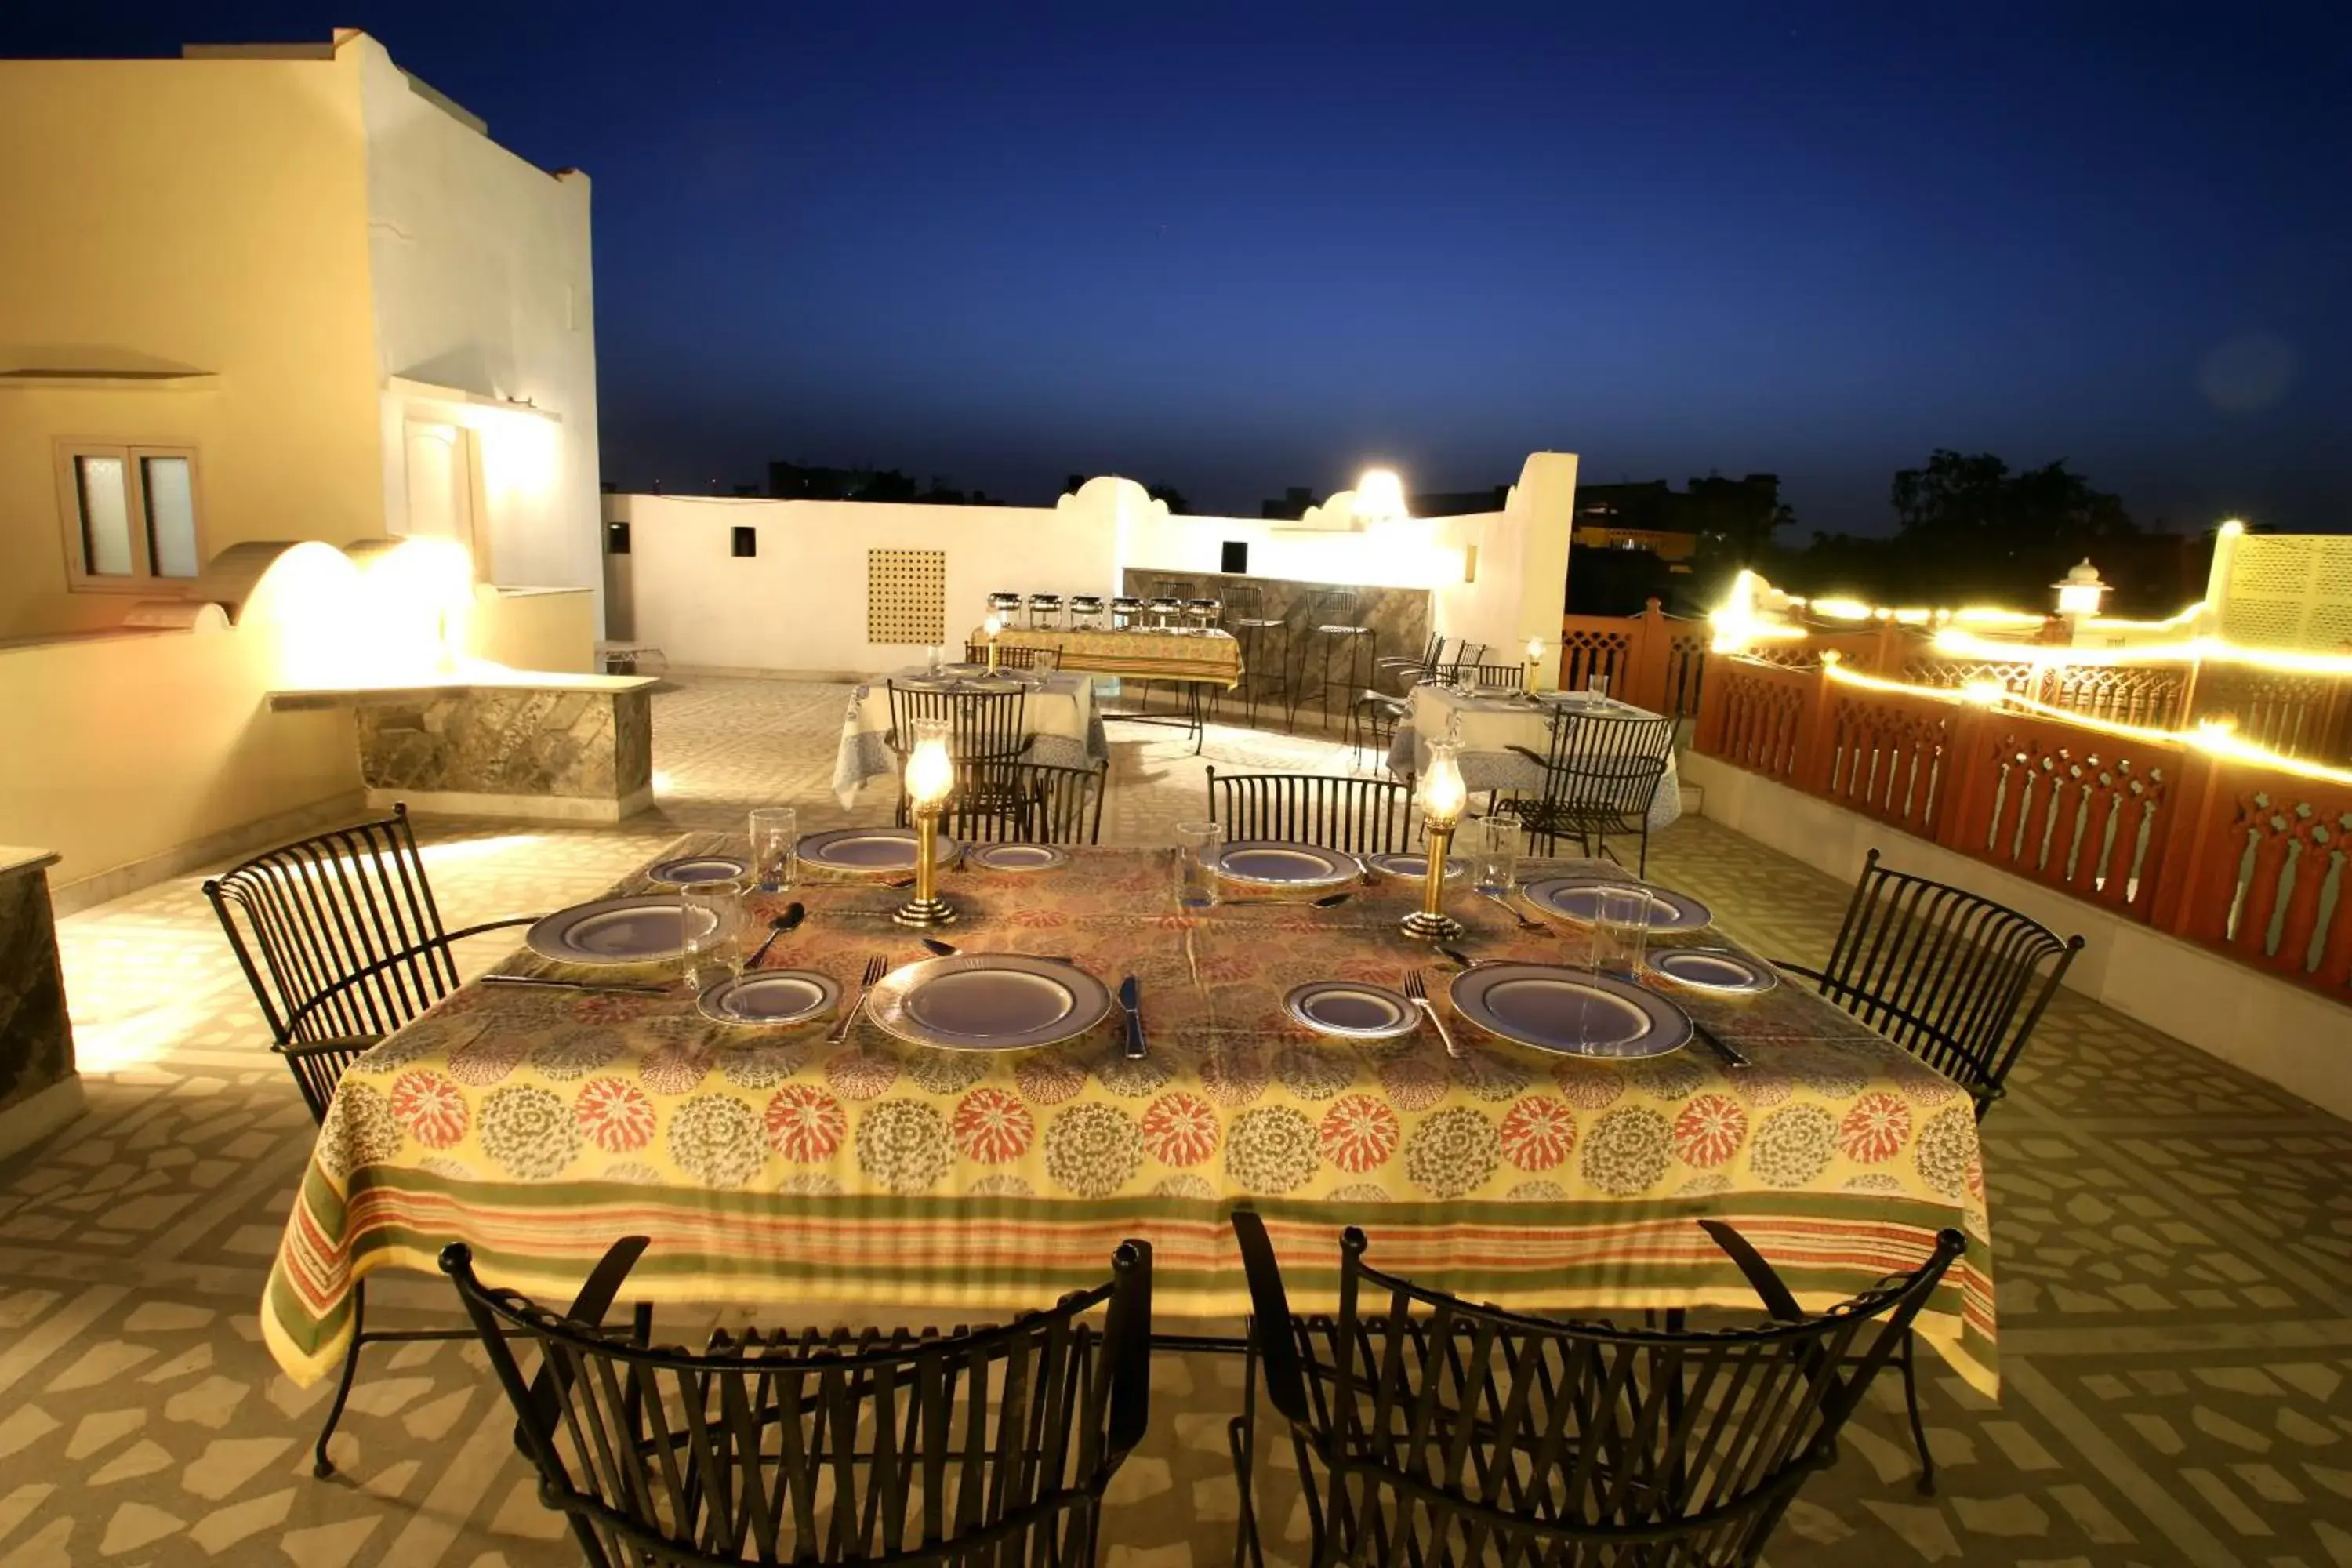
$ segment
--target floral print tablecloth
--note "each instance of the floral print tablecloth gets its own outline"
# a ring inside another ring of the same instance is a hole
[[[1231,633],[1214,629],[1198,632],[1142,628],[1055,630],[1005,629],[998,635],[1003,647],[1055,649],[1060,669],[1129,679],[1203,682],[1229,689],[1239,681],[1244,672],[1239,642]],[[985,644],[985,631],[975,627],[969,643]]]
[[[1919,1326],[1971,1383],[1994,1386],[1992,1268],[1975,1120],[1958,1089],[1794,983],[1753,1001],[1688,999],[1688,1010],[1755,1061],[1730,1071],[1701,1046],[1642,1065],[1557,1059],[1458,1027],[1470,1050],[1450,1060],[1429,1032],[1368,1045],[1323,1039],[1289,1022],[1282,998],[1299,983],[1339,976],[1394,984],[1432,955],[1396,931],[1419,888],[1383,882],[1330,911],[1277,903],[1178,913],[1164,850],[1083,849],[1058,873],[946,875],[963,918],[947,934],[967,950],[1066,955],[1109,984],[1140,978],[1150,1056],[1126,1059],[1115,1016],[1073,1044],[992,1056],[905,1046],[864,1022],[838,1047],[823,1029],[750,1030],[706,1021],[681,989],[661,996],[470,984],[355,1062],[334,1099],[267,1287],[261,1321],[279,1363],[306,1383],[332,1366],[349,1332],[352,1285],[379,1267],[430,1269],[443,1243],[463,1237],[499,1283],[564,1298],[617,1235],[653,1237],[629,1289],[646,1300],[824,1303],[851,1317],[907,1307],[1008,1312],[1100,1278],[1121,1237],[1153,1240],[1156,1308],[1165,1317],[1243,1315],[1248,1299],[1225,1215],[1244,1204],[1265,1215],[1297,1300],[1309,1305],[1335,1284],[1339,1226],[1364,1226],[1381,1265],[1465,1293],[1534,1310],[1755,1304],[1738,1275],[1692,1221],[1717,1215],[1745,1231],[1809,1303],[1825,1304],[1916,1263],[1946,1225],[1971,1238]],[[809,920],[768,958],[853,983],[869,952],[903,963],[925,955],[887,913],[905,894],[869,885],[805,883]],[[1563,939],[1526,933],[1467,894],[1455,910],[1481,956],[1559,959]],[[725,842],[690,835],[665,856]],[[555,973],[525,952],[506,969]]]

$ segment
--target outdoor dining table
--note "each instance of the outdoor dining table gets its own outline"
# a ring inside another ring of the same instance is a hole
[[[1457,760],[1467,789],[1475,794],[1496,790],[1540,795],[1545,784],[1543,765],[1510,748],[1519,746],[1541,758],[1549,754],[1551,717],[1564,701],[1572,712],[1584,708],[1591,700],[1554,695],[1531,699],[1518,693],[1475,695],[1432,683],[1416,686],[1409,696],[1410,714],[1397,725],[1387,763],[1392,775],[1415,777],[1426,767],[1428,740],[1457,726],[1462,747]],[[1654,833],[1672,825],[1681,815],[1678,773],[1672,750],[1646,817]],[[1651,711],[1611,700],[1591,705],[1622,716],[1656,718]]]
[[[1108,759],[1108,745],[1090,679],[1082,674],[1040,673],[1024,705],[1024,721],[1028,742],[1027,761],[1086,769]],[[862,682],[852,693],[845,717],[833,784],[836,799],[845,808],[853,805],[865,784],[877,777],[897,778],[901,765],[887,742],[892,724],[888,686],[891,681],[919,682],[933,679],[924,667],[909,667]],[[1010,689],[1006,685],[982,678],[969,684],[975,689]]]
[[[1583,1312],[1758,1304],[1750,1289],[1694,1221],[1728,1220],[1778,1266],[1806,1306],[1822,1307],[1918,1263],[1946,1226],[1970,1238],[1916,1325],[1970,1384],[1996,1389],[1993,1271],[1975,1119],[1960,1089],[1794,982],[1749,1001],[1690,995],[1682,1005],[1753,1065],[1736,1068],[1696,1042],[1675,1055],[1627,1064],[1548,1056],[1454,1025],[1465,1054],[1450,1058],[1432,1030],[1361,1045],[1321,1037],[1288,1022],[1283,997],[1302,982],[1337,978],[1395,984],[1434,955],[1397,931],[1420,892],[1413,879],[1361,885],[1337,909],[1279,902],[1178,910],[1166,850],[1082,847],[1059,872],[943,874],[962,918],[946,932],[966,951],[1063,955],[1109,984],[1139,976],[1149,1054],[1124,1055],[1118,1013],[1073,1043],[1000,1054],[903,1045],[864,1020],[837,1046],[819,1025],[785,1032],[709,1022],[677,985],[660,995],[468,984],[353,1063],[331,1102],[266,1287],[260,1324],[278,1364],[305,1384],[336,1365],[350,1331],[353,1284],[384,1268],[431,1271],[445,1243],[465,1239],[492,1282],[562,1300],[619,1235],[652,1238],[628,1285],[634,1299],[677,1303],[788,1302],[849,1321],[889,1322],[912,1309],[1004,1315],[1097,1281],[1121,1237],[1154,1244],[1155,1311],[1164,1320],[1240,1318],[1251,1305],[1226,1215],[1241,1205],[1265,1215],[1297,1304],[1328,1310],[1344,1225],[1362,1226],[1380,1265],[1439,1288],[1523,1309]],[[887,913],[905,895],[877,885],[807,879],[786,895],[808,909],[766,964],[820,969],[853,991],[868,954],[905,963],[925,954]],[[1479,957],[1557,961],[1562,945],[1468,894],[1452,901]],[[646,978],[658,971],[564,971],[520,952],[499,972]],[[688,834],[663,856],[710,851],[724,837]]]

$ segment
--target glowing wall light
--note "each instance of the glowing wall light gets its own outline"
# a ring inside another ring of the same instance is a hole
[[[1353,509],[1357,517],[1369,522],[1397,521],[1410,517],[1400,477],[1392,469],[1372,468],[1364,471],[1357,484]]]

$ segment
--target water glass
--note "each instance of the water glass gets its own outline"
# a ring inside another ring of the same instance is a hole
[[[1596,673],[1589,676],[1587,685],[1588,694],[1596,700],[1607,700],[1608,679],[1605,675]]]
[[[1629,981],[1638,980],[1644,967],[1648,927],[1653,907],[1647,889],[1636,884],[1601,884],[1596,890],[1596,920],[1592,929],[1591,967],[1601,973]]]
[[[698,992],[742,971],[741,934],[744,928],[743,888],[731,880],[697,884],[682,890],[682,978],[688,992]]]
[[[1213,821],[1178,822],[1174,827],[1175,839],[1174,884],[1177,901],[1181,909],[1207,909],[1217,902],[1217,884],[1210,868],[1214,853],[1224,838],[1221,826]]]
[[[1464,847],[1470,854],[1473,888],[1481,893],[1496,897],[1507,897],[1516,884],[1521,827],[1516,817],[1493,816],[1466,824],[1462,835]]]
[[[754,809],[749,815],[750,871],[755,888],[761,893],[777,893],[790,889],[797,880],[797,815],[794,807],[767,807]]]
[[[926,647],[925,654],[927,675],[935,679],[940,675],[944,660],[944,650],[941,646],[935,645]]]

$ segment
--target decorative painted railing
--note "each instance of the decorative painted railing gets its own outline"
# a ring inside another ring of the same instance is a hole
[[[1692,744],[1696,751],[1862,813],[1895,828],[2219,951],[2352,1005],[2352,784],[2288,766],[2246,761],[2172,738],[2060,716],[1993,708],[1960,696],[1886,689],[1746,657],[1711,659]]]

